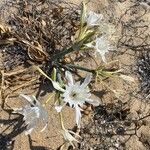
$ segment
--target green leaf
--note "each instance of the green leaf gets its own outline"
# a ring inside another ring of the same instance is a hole
[[[53,70],[51,76],[52,80],[55,81],[56,81],[56,72],[57,72],[56,68],[53,68]]]
[[[81,25],[80,23],[81,27],[82,29],[83,27],[85,22],[86,14],[86,7],[84,2],[82,2],[81,15],[80,21]]]

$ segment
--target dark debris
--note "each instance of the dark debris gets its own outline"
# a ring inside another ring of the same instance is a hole
[[[119,150],[120,148],[123,149],[122,143],[118,137],[125,134],[127,128],[130,128],[130,125],[126,126],[125,122],[129,121],[128,115],[130,111],[126,105],[127,104],[119,102],[115,104],[110,104],[103,106],[99,106],[95,108],[94,112],[94,116],[92,120],[81,129],[81,136],[84,138],[79,146],[79,150],[86,150],[91,148],[95,150],[108,150],[111,148],[113,148]]]
[[[79,17],[78,10],[79,10],[78,6],[72,4],[68,2],[58,1],[52,2],[54,1],[40,1],[28,0],[24,1],[20,0],[16,0],[12,2],[8,2],[6,7],[10,7],[10,9],[15,8],[16,12],[10,16],[7,22],[11,28],[11,33],[7,36],[0,37],[0,39],[15,38],[17,39],[15,43],[11,46],[7,45],[4,47],[0,47],[5,53],[5,66],[8,70],[19,65],[23,62],[26,63],[28,59],[35,63],[42,63],[47,64],[43,62],[47,62],[51,59],[52,55],[56,54],[62,50],[63,48],[71,46],[73,41],[72,38],[77,30],[79,25]],[[36,45],[42,49],[43,53],[41,53],[35,49]]]
[[[145,95],[147,96],[150,95],[150,52],[146,51],[148,52],[143,52],[140,56],[138,60],[137,65],[138,69],[137,69],[140,82],[141,82],[140,87],[140,92]]]

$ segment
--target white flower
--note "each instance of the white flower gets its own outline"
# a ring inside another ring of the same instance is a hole
[[[106,62],[105,54],[108,52],[110,51],[108,50],[113,50],[113,49],[110,45],[108,40],[103,36],[96,38],[96,40],[91,43],[86,44],[86,46],[90,48],[94,48],[96,50],[96,54],[98,52],[101,56],[103,61]]]
[[[64,149],[68,149],[67,146],[68,148],[71,144],[72,145],[74,150],[75,147],[73,142],[78,142],[79,144],[79,141],[74,137],[78,137],[81,138],[81,136],[80,136],[76,133],[72,132],[74,131],[68,130],[64,128],[64,129],[61,130],[61,132],[64,138],[65,142],[62,146],[61,148]]]
[[[55,107],[58,112],[60,112],[63,106],[68,103],[70,107],[71,107],[75,108],[76,112],[76,122],[79,128],[80,124],[81,116],[81,110],[83,110],[79,107],[82,107],[85,102],[89,103],[96,106],[99,105],[99,102],[94,100],[90,99],[91,94],[90,93],[90,89],[89,91],[88,84],[90,83],[91,79],[91,75],[87,75],[83,83],[81,85],[80,82],[76,82],[75,84],[71,73],[67,71],[65,73],[65,78],[66,78],[68,82],[65,86],[65,90],[61,90],[62,93],[63,91],[62,98],[63,102],[64,100],[64,105],[62,106],[57,106]],[[55,89],[59,90],[61,89],[60,87],[57,89],[53,80],[52,82]]]
[[[32,130],[37,127],[40,122],[45,125],[44,126],[42,130],[41,131],[41,132],[44,131],[47,126],[48,122],[48,115],[45,109],[36,98],[35,96],[29,96],[22,94],[20,94],[20,97],[22,97],[30,104],[28,104],[25,106],[21,108],[14,109],[13,113],[18,113],[23,115],[24,116],[23,119],[24,120],[26,125],[27,125],[27,128],[25,133],[26,135],[31,134]]]
[[[88,27],[95,26],[99,26],[103,17],[103,15],[102,14],[98,14],[92,11],[89,11],[85,18],[86,22]]]
[[[75,139],[75,137],[73,137],[72,135],[77,135],[79,138],[80,136],[75,133],[72,131],[66,129],[64,129],[61,132],[65,140],[66,141],[70,143],[72,143],[73,141],[75,141],[79,143],[79,141]],[[71,135],[71,134],[73,134]]]

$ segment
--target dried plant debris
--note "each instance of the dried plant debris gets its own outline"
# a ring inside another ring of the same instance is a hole
[[[148,29],[149,31],[149,25],[147,21],[149,12],[148,9],[137,3],[138,4],[136,4],[132,6],[121,16],[120,20],[122,28],[121,29],[121,36],[118,42],[118,46],[120,47],[122,46],[126,46],[126,47],[131,49],[135,51],[141,51],[142,49],[147,50],[148,50],[149,46],[149,34]],[[126,19],[127,18],[129,19]]]
[[[5,149],[10,150],[14,148],[14,141],[10,140],[8,140],[10,139],[2,135],[0,135],[0,149],[3,150],[7,150]]]
[[[79,146],[79,149],[82,150],[92,149],[93,150],[105,150],[103,149],[109,150],[110,148],[115,149],[122,149],[124,148],[124,144],[122,140],[121,142],[120,136],[125,135],[127,131],[130,127],[131,123],[128,117],[130,110],[127,105],[126,103],[123,103],[119,101],[115,104],[108,104],[105,106],[100,106],[96,107],[94,111],[94,115],[93,119],[89,120],[91,121],[81,129],[81,136],[84,138]]]
[[[12,75],[6,77],[4,73],[4,79],[5,79],[4,83],[6,91],[9,89],[13,89],[13,93],[19,89],[36,84],[40,76],[33,77],[34,73],[30,70],[29,65],[41,65],[46,72],[50,72],[52,67],[50,59],[51,59],[52,55],[56,54],[64,48],[72,45],[73,41],[72,37],[73,37],[79,25],[79,18],[80,16],[78,12],[79,6],[74,5],[70,3],[58,1],[42,1],[28,0],[24,1],[20,0],[10,1],[8,0],[5,4],[5,9],[0,9],[0,18],[3,18],[3,14],[9,9],[15,10],[10,16],[10,13],[5,23],[0,20],[0,51],[2,54],[3,60],[2,64],[2,68],[6,74],[12,71],[13,72],[20,69],[20,66],[27,69],[23,75],[21,74],[10,76]]]
[[[124,103],[120,101],[113,103],[107,103],[109,104],[99,106],[94,109],[94,112],[92,116],[89,120],[88,123],[84,124],[80,132],[82,138],[81,142],[78,146],[78,150],[111,150],[109,149],[115,150],[119,150],[128,149],[126,144],[129,139],[133,136],[137,136],[138,139],[141,140],[140,139],[137,133],[138,131],[141,127],[146,125],[147,119],[149,119],[150,113],[146,114],[144,115],[146,116],[140,116],[136,119],[134,116],[131,112],[129,104],[126,102]]]
[[[141,82],[140,87],[140,92],[147,96],[147,98],[149,97],[150,93],[150,53],[148,52],[143,52],[139,58],[137,64],[138,69],[137,67],[137,69],[140,82]]]
[[[79,24],[79,17],[78,10],[77,6],[68,4],[64,2],[38,1],[29,0],[25,1],[18,1],[8,2],[8,8],[11,2],[10,8],[17,8],[16,13],[12,14],[9,18],[7,23],[10,25],[11,29],[0,25],[0,31],[1,35],[0,38],[3,43],[1,41],[0,45],[3,50],[9,54],[6,57],[6,67],[10,68],[28,60],[32,60],[34,62],[42,63],[47,61],[51,58],[53,54],[55,54],[63,49],[63,48],[68,47],[73,43],[72,38],[78,28]],[[16,58],[12,64],[10,60],[11,67],[9,66],[7,58],[11,60],[12,56]]]

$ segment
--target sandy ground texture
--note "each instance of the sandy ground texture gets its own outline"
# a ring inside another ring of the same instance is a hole
[[[138,51],[140,46],[149,43],[149,28],[150,16],[149,14],[150,10],[149,1],[135,0],[90,0],[87,5],[87,8],[96,12],[103,14],[107,24],[110,24],[116,29],[112,39],[112,45],[114,45],[114,50],[107,54],[107,58],[108,62],[114,60],[115,62],[114,67],[122,69],[124,73],[134,78],[134,82],[125,81],[117,77],[111,79],[107,79],[106,85],[99,83],[92,83],[92,96],[100,101],[102,105],[110,108],[107,112],[107,117],[102,113],[103,108],[96,108],[88,112],[84,112],[82,120],[81,131],[80,135],[84,138],[80,141],[81,143],[75,148],[78,150],[120,150],[150,150],[150,109],[149,98],[146,99],[140,92],[140,84],[137,72],[137,60],[140,53]],[[47,85],[46,90],[49,92],[44,92],[45,88],[40,88],[43,90],[39,90],[39,83],[35,84],[31,87],[15,89],[15,92],[11,93],[14,89],[9,89],[8,94],[5,98],[5,106],[3,109],[3,93],[0,93],[0,149],[3,150],[11,149],[16,150],[56,150],[64,143],[63,138],[59,132],[60,126],[59,117],[57,113],[54,109],[54,99],[46,106],[49,116],[49,121],[48,126],[44,132],[41,132],[37,129],[32,132],[31,136],[26,136],[24,133],[24,129],[22,126],[22,116],[10,114],[10,108],[17,108],[23,105],[21,99],[17,97],[18,93],[33,94],[38,96],[41,102],[43,102],[51,95]],[[102,64],[101,60],[98,56],[94,59],[83,53],[82,56],[82,61],[78,60],[74,63],[93,69],[96,68],[97,64]],[[73,108],[65,107],[64,114],[65,126],[69,129],[73,129],[75,125],[75,113]],[[1,14],[0,21],[4,23],[7,22],[8,17],[14,13],[16,13],[16,8],[10,9],[5,8],[5,3],[8,3],[7,0],[0,0],[0,9],[3,9],[4,14]],[[4,59],[4,52],[0,50],[0,62],[1,76],[6,73],[12,73],[2,67],[6,66]],[[105,125],[101,126],[107,119],[114,113],[115,119]],[[13,68],[13,72],[24,69],[23,65]],[[80,5],[81,0],[73,0],[75,1],[65,0],[79,5]],[[106,130],[110,131],[115,135],[106,136]],[[78,73],[83,77],[86,75],[81,72]],[[31,72],[33,80],[36,77]],[[123,132],[118,131],[122,126]],[[111,107],[112,103],[116,106]],[[98,119],[94,118],[97,114]],[[22,75],[26,77],[26,73]],[[1,86],[3,80],[1,78]],[[92,52],[88,52],[92,55]],[[91,131],[84,130],[86,129]]]

